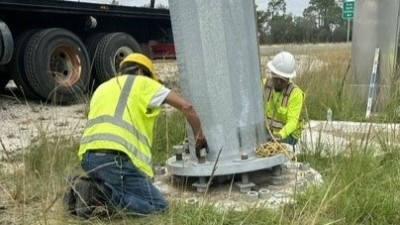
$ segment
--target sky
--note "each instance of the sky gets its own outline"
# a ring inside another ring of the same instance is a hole
[[[287,9],[287,13],[291,13],[296,16],[302,16],[303,10],[308,6],[309,2],[309,0],[285,0]],[[264,10],[267,8],[269,0],[255,0],[255,4],[259,6],[258,8]]]
[[[291,13],[296,16],[301,16],[304,9],[308,6],[309,0],[285,0],[287,5],[287,13]],[[145,4],[149,4],[151,0],[117,0],[120,4],[124,5],[137,6],[142,6]],[[255,0],[255,4],[258,5],[258,9],[265,10],[267,7],[269,1],[267,0]],[[80,1],[98,3],[109,3],[113,1],[111,0],[79,0]],[[156,6],[159,4],[168,5],[168,0],[155,0],[155,4]]]

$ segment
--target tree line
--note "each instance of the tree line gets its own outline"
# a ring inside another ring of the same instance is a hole
[[[273,44],[296,43],[315,43],[338,42],[345,42],[347,39],[347,31],[348,21],[342,18],[342,10],[343,0],[309,0],[309,4],[307,8],[304,9],[302,16],[296,16],[286,12],[286,0],[269,0],[267,10],[258,10],[256,5],[258,35],[260,44]],[[155,4],[155,0],[149,0],[150,3],[144,5],[145,8]],[[169,7],[158,3],[155,8],[167,8]],[[111,0],[109,4],[119,5],[119,1],[115,0]]]
[[[338,42],[345,42],[347,39],[347,31],[348,21],[342,18],[342,0],[309,0],[309,4],[307,8],[304,9],[302,16],[295,16],[290,13],[287,13],[285,0],[270,0],[267,8],[265,11],[256,9],[257,15],[258,32],[260,44],[272,44],[295,43],[315,43]]]

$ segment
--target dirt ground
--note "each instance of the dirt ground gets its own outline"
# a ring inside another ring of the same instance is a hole
[[[87,105],[86,103],[73,104],[64,106],[50,105],[35,101],[25,99],[21,93],[17,90],[14,83],[10,81],[5,93],[0,93],[0,116],[2,119],[2,131],[0,135],[1,144],[9,152],[13,152],[25,148],[30,144],[32,139],[36,138],[42,131],[48,134],[61,135],[79,135],[84,126],[85,120],[85,112]],[[270,58],[279,51],[286,50],[294,53],[298,62],[299,74],[301,74],[301,70],[317,68],[323,65],[323,62],[306,54],[307,52],[311,52],[322,49],[350,48],[350,44],[346,43],[340,43],[338,44],[316,44],[294,45],[283,45],[261,46],[260,53],[261,73],[266,74],[265,66]],[[174,89],[179,89],[179,74],[177,64],[175,60],[155,60],[155,66],[159,76],[165,83],[167,87]],[[4,158],[4,152],[0,151],[0,159]]]
[[[0,134],[0,140],[1,144],[0,159],[4,160],[16,153],[30,146],[34,140],[44,133],[48,136],[73,136],[79,138],[83,130],[86,121],[85,114],[87,106],[87,99],[81,103],[66,105],[53,105],[31,100],[26,100],[23,96],[17,89],[12,81],[10,81],[5,92],[0,95],[0,112],[2,131]],[[206,195],[192,187],[190,185],[183,189],[171,184],[172,177],[168,174],[156,176],[155,183],[165,195],[175,199],[180,199],[189,203],[199,203],[206,199],[211,200],[216,199],[215,204],[221,204],[226,208],[230,208],[236,210],[242,210],[249,206],[256,204],[267,205],[271,207],[275,207],[284,202],[290,201],[292,195],[297,192],[303,190],[308,186],[322,182],[320,174],[308,166],[301,163],[297,163],[288,161],[284,166],[281,174],[275,175],[270,170],[260,171],[256,173],[251,173],[250,179],[255,185],[250,191],[242,194],[236,184],[229,182],[213,182]],[[178,81],[179,77],[176,61],[172,60],[156,60],[155,65],[159,76],[165,83],[169,87],[173,89],[179,89]],[[264,56],[260,59],[262,65],[266,64],[270,56]],[[177,181],[175,176],[175,182],[184,182],[180,180]]]

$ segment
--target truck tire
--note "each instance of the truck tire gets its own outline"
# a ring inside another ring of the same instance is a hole
[[[4,65],[8,63],[11,60],[13,52],[14,44],[11,32],[8,27],[4,22],[0,20],[0,33],[1,45],[2,45],[0,53],[0,65]]]
[[[34,90],[30,84],[25,72],[24,63],[24,55],[27,43],[34,34],[41,30],[36,29],[32,29],[34,30],[29,30],[22,33],[16,39],[14,51],[12,59],[9,65],[9,68],[11,76],[17,86],[21,91],[24,97],[32,99],[39,99],[40,97]]]
[[[0,58],[1,60],[3,53],[4,55],[3,50],[3,39],[1,31],[0,33]]]
[[[86,91],[89,81],[89,71],[90,63],[87,51],[81,40],[74,34],[67,30],[59,28],[49,28],[34,34],[27,44],[24,59],[25,71],[30,84],[36,93],[38,93],[42,98],[59,102],[70,102],[80,98]]]
[[[94,65],[94,57],[96,53],[99,41],[107,34],[105,33],[95,33],[88,37],[85,41],[85,45],[89,55],[90,61],[90,82],[88,90],[90,92],[94,91],[99,85],[99,82],[95,79],[96,75],[96,71]]]
[[[133,37],[128,34],[124,33],[111,33],[104,36],[100,41],[98,45],[96,53],[94,57],[95,62],[94,64],[96,72],[95,75],[96,75],[95,79],[101,83],[108,80],[116,74],[119,68],[120,62],[129,54],[135,52],[142,52],[138,43]]]

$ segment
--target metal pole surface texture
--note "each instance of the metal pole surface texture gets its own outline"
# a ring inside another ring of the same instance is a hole
[[[353,21],[352,40],[352,69],[354,76],[352,80],[352,87],[358,90],[359,96],[354,97],[364,100],[365,105],[367,105],[368,90],[370,81],[370,75],[372,70],[374,59],[375,49],[380,48],[379,64],[376,81],[377,95],[375,96],[372,111],[378,111],[387,103],[391,100],[390,87],[396,81],[392,78],[398,79],[398,77],[394,77],[397,63],[399,34],[399,23],[400,1],[396,0],[355,0],[355,16]]]
[[[264,124],[264,118],[260,64],[254,1],[200,0],[169,0],[169,5],[180,78],[180,87],[183,95],[193,103],[201,119],[203,127],[210,149],[206,157],[206,163],[198,164],[193,149],[193,137],[189,136],[191,155],[178,163],[173,156],[167,163],[170,172],[180,175],[209,175],[220,151],[216,174],[227,174],[267,168],[286,161],[286,157],[278,156],[271,159],[256,159],[253,151],[256,146],[266,141],[266,135]],[[248,155],[247,160],[241,160],[241,155]]]

